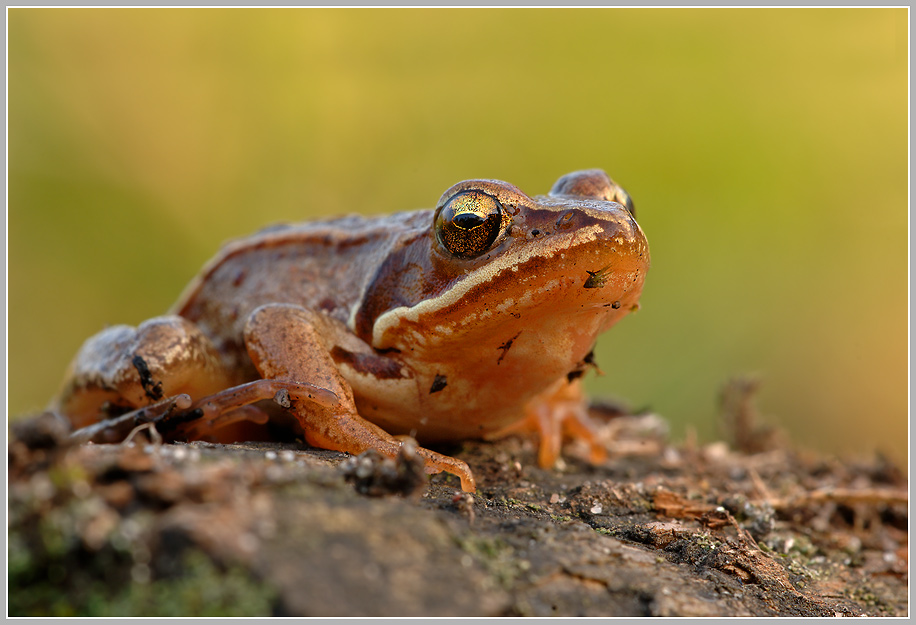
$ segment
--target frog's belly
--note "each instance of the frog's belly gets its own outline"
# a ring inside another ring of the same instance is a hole
[[[529,315],[526,326],[506,327],[483,338],[462,336],[447,344],[437,345],[435,349],[417,350],[401,361],[403,366],[400,372],[388,372],[386,379],[341,365],[341,372],[351,385],[360,415],[392,433],[412,434],[421,441],[433,442],[483,437],[524,418],[527,403],[567,380],[568,373],[580,368],[595,341],[608,307],[599,311],[589,310],[582,314],[550,319],[550,323],[535,324]]]
[[[366,401],[361,401],[357,397],[357,409],[362,416],[392,434],[405,434],[414,437],[422,444],[482,438],[524,417],[524,403],[510,406],[495,406],[488,408],[473,406],[461,408],[449,408],[446,412],[434,411],[417,412],[404,406],[385,409]]]
[[[510,383],[485,383],[472,377],[444,376],[442,380],[424,378],[404,380],[399,384],[387,384],[384,393],[376,392],[355,380],[350,379],[359,414],[392,434],[408,434],[423,442],[441,442],[484,437],[517,421],[525,416],[525,407],[530,401],[566,378],[562,376],[543,377],[537,380],[517,378]]]

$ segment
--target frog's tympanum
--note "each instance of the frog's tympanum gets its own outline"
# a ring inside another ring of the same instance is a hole
[[[586,440],[597,462],[607,453],[594,436],[580,388],[580,376],[591,364],[595,338],[637,306],[650,260],[646,238],[635,220],[631,200],[602,170],[588,170],[562,176],[547,196],[530,197],[514,186],[497,180],[467,180],[445,191],[435,209],[364,218],[354,216],[297,225],[278,225],[226,245],[189,286],[169,314],[146,321],[138,327],[112,326],[88,340],[75,357],[63,388],[51,408],[94,436],[91,425],[155,421],[162,433],[174,439],[230,440],[248,437],[252,427],[269,428],[268,416],[291,415],[309,445],[356,454],[373,447],[386,456],[396,456],[406,434],[423,444],[488,437],[530,428],[541,432],[540,465],[549,466],[558,458],[563,434]],[[419,447],[429,473],[447,471],[459,477],[463,490],[475,490],[473,474],[463,461]]]

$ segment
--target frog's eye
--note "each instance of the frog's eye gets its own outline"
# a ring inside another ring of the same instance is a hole
[[[631,215],[631,216],[635,217],[635,205],[630,195],[620,186],[615,184],[614,189],[611,195],[610,200],[618,203],[624,206]]]
[[[597,169],[579,171],[563,176],[556,182],[551,190],[550,195],[562,197],[575,197],[589,199],[596,199],[615,202],[621,204],[635,219],[635,207],[631,197],[623,188],[612,180],[604,171]]]
[[[506,217],[501,205],[494,197],[479,191],[471,190],[456,194],[447,201],[437,213],[434,224],[436,235],[440,243],[453,255],[465,259],[475,258],[489,250],[497,239],[501,231]]]

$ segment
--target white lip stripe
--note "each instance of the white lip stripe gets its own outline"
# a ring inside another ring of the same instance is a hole
[[[459,300],[472,288],[493,279],[499,274],[536,256],[551,257],[557,253],[565,253],[569,248],[595,240],[604,229],[599,223],[558,236],[554,236],[541,242],[537,245],[525,245],[518,251],[493,260],[470,273],[446,292],[436,297],[421,302],[411,307],[402,306],[391,310],[379,316],[374,325],[372,343],[373,347],[383,350],[382,338],[389,329],[395,326],[403,319],[416,322],[420,315],[442,309],[452,305]]]

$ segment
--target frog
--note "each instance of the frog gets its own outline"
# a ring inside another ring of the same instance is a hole
[[[428,447],[471,439],[491,440],[519,432],[540,432],[537,462],[547,468],[557,463],[564,439],[583,440],[594,463],[607,457],[589,415],[580,379],[594,364],[593,349],[598,336],[637,308],[650,262],[648,242],[636,220],[633,200],[602,170],[592,168],[561,176],[547,194],[531,197],[512,184],[494,179],[467,179],[446,189],[434,208],[371,216],[350,215],[302,223],[279,223],[225,244],[192,280],[170,310],[136,326],[112,325],[86,340],[70,364],[63,385],[49,407],[87,440],[107,441],[118,424],[154,423],[176,440],[239,441],[283,414],[309,446],[356,455],[372,449],[395,458],[410,441],[429,475],[445,471],[459,478],[462,491],[476,492],[476,479],[466,462]]]

